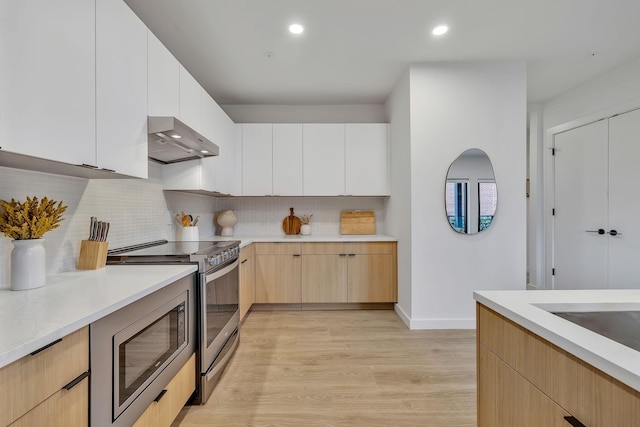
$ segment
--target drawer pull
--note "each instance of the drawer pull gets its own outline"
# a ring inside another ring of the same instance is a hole
[[[579,421],[579,420],[572,416],[565,416],[564,419],[570,424],[574,427],[587,427],[583,424]]]
[[[167,392],[166,388],[159,393],[159,394],[154,400],[156,403],[160,401],[164,396]]]
[[[346,254],[339,254],[340,257],[345,257],[348,255]]]
[[[243,264],[248,261],[248,259],[244,259],[246,260],[241,261],[241,264]]]
[[[299,257],[302,255],[298,254],[293,254],[294,257]]]
[[[67,390],[68,391],[70,390],[83,380],[89,376],[91,374],[87,371],[85,372],[84,372],[79,376],[63,387],[63,389]]]
[[[58,339],[31,353],[29,354],[32,356],[33,356],[62,341],[62,338]]]
[[[354,257],[357,255],[355,254],[348,254],[349,257]]]

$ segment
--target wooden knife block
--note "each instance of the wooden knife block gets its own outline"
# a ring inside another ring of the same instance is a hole
[[[81,244],[80,252],[78,260],[77,267],[80,270],[93,270],[105,267],[108,248],[108,242],[101,242],[97,241],[83,240]]]

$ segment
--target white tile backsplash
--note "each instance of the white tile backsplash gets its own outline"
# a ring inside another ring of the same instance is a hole
[[[174,192],[164,192],[162,188],[160,164],[149,162],[149,179],[90,180],[0,167],[0,199],[9,200],[13,198],[23,200],[28,196],[47,197],[58,201],[62,200],[68,208],[64,215],[65,219],[58,229],[50,231],[44,236],[47,255],[47,274],[54,274],[75,269],[81,240],[88,238],[90,216],[110,222],[109,247],[113,248],[161,239],[176,240],[175,215],[182,211],[195,217],[200,216],[198,224],[200,238],[205,239],[220,234],[220,228],[213,220],[221,210],[234,209],[238,219],[235,229],[235,235],[283,235],[282,222],[289,213],[289,208],[294,207],[296,215],[312,214],[312,234],[322,236],[339,234],[340,211],[345,210],[375,210],[378,234],[386,233],[385,215],[388,198],[366,197],[239,197],[217,198]],[[10,256],[12,248],[11,240],[0,234],[0,287],[8,288],[10,281]]]

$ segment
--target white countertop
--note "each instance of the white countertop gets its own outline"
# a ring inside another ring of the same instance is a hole
[[[234,236],[230,237],[216,236],[210,236],[209,238],[216,241],[240,240],[240,247],[244,247],[252,243],[261,242],[390,242],[396,242],[397,238],[386,235],[297,235],[292,235],[280,234],[278,235],[248,236]]]
[[[563,291],[540,290],[538,291],[490,291],[474,292],[474,298],[479,302],[604,372],[636,390],[640,391],[640,352],[623,345],[553,314],[549,311],[564,312],[640,310],[640,290],[585,290]]]
[[[155,265],[151,266],[111,265],[102,269],[89,271],[73,271],[47,277],[47,284],[41,288],[23,291],[0,290],[0,367],[5,366],[36,350],[85,326],[197,270],[196,265]]]

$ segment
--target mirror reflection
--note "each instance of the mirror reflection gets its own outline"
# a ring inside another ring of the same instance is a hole
[[[479,149],[469,149],[462,153],[450,166],[447,174],[445,192],[445,200],[446,216],[451,227],[457,232],[467,234],[474,234],[484,230],[490,226],[496,213],[497,203],[497,188],[493,168],[490,160],[486,153]]]

